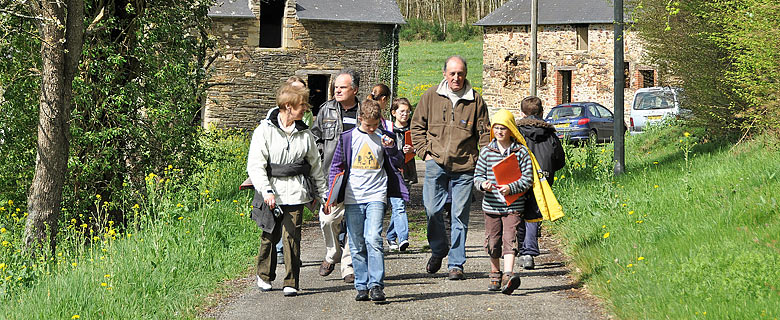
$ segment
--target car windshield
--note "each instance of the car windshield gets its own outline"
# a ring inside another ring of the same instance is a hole
[[[666,109],[672,108],[674,105],[674,101],[672,93],[667,91],[661,92],[646,92],[638,93],[635,99],[633,107],[634,110]]]
[[[561,107],[555,108],[548,114],[548,118],[552,118],[553,120],[571,118],[578,118],[583,116],[584,112],[584,108],[580,106],[568,106],[566,107]]]

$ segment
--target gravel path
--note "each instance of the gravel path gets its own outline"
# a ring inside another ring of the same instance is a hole
[[[281,290],[284,267],[279,265],[273,291],[263,293],[255,286],[254,275],[232,282],[227,294],[221,298],[222,303],[200,315],[205,318],[228,319],[327,319],[332,318],[361,319],[468,319],[488,317],[498,319],[528,317],[532,319],[599,319],[608,318],[596,301],[568,277],[565,257],[560,254],[556,242],[543,231],[540,243],[542,254],[536,258],[536,270],[522,270],[520,287],[511,295],[487,291],[489,266],[489,261],[483,248],[484,238],[484,221],[480,208],[481,198],[472,205],[467,245],[466,281],[451,281],[446,279],[446,258],[442,270],[432,276],[424,271],[430,252],[424,239],[411,239],[411,247],[405,252],[387,252],[385,258],[386,276],[385,280],[387,300],[384,304],[354,301],[355,291],[353,285],[344,283],[340,277],[338,265],[330,276],[320,277],[317,271],[324,254],[322,235],[317,222],[309,222],[304,225],[301,245],[302,249],[301,290],[296,298],[284,297]],[[425,222],[421,204],[422,182],[424,176],[424,164],[419,161],[417,168],[423,170],[419,173],[420,183],[412,187],[412,203],[410,220],[424,226]]]

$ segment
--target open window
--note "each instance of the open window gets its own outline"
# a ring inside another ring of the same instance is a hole
[[[587,51],[588,49],[588,25],[575,25],[577,39],[576,43],[577,47],[577,50],[583,50]]]
[[[560,87],[558,92],[559,100],[559,104],[568,103],[572,101],[572,70],[559,70],[558,73]]]
[[[282,25],[285,9],[285,0],[260,0],[260,36],[259,47],[264,48],[281,48],[283,32],[282,34],[283,25]]]
[[[641,85],[642,88],[651,87],[655,86],[655,77],[654,70],[639,70],[641,77],[642,82]]]

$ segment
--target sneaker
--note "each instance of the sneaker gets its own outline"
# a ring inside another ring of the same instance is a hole
[[[391,251],[395,251],[399,249],[399,245],[393,240],[387,240],[389,246],[389,250]]]
[[[386,299],[385,295],[383,291],[383,288],[379,286],[376,286],[370,289],[370,297],[371,301],[379,302],[381,301],[385,301]]]
[[[431,274],[433,274],[437,272],[441,267],[443,257],[437,257],[432,255],[429,259],[426,266],[426,271]]]
[[[257,281],[257,285],[261,291],[266,292],[271,290],[272,289],[272,285],[271,284],[264,281],[258,276],[256,274]]]
[[[323,261],[319,269],[319,274],[324,277],[330,275],[334,269],[334,264],[332,263],[328,263],[327,261]]]
[[[520,277],[510,272],[506,272],[503,276],[502,281],[502,286],[501,291],[503,294],[510,295],[514,290],[518,288],[521,282]]]
[[[297,296],[298,292],[298,290],[292,287],[285,287],[284,286],[283,291],[285,297],[292,297]]]
[[[453,268],[448,270],[448,279],[451,280],[464,280],[465,278],[465,276],[462,270],[458,268]]]
[[[406,240],[402,240],[404,241],[401,241],[398,247],[399,247],[399,251],[404,252],[409,246],[409,242]]]
[[[369,291],[367,290],[358,290],[355,299],[355,301],[368,301],[370,300],[369,295]]]
[[[501,284],[502,274],[499,272],[491,272],[489,276],[489,283],[488,290],[491,291],[497,291],[501,290]]]
[[[345,283],[354,283],[355,279],[355,278],[354,274],[347,274],[343,279]]]
[[[523,268],[529,270],[533,270],[535,267],[534,259],[533,256],[529,255],[523,255],[521,256],[522,264]]]

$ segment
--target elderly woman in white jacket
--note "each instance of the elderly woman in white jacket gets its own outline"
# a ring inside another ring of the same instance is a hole
[[[275,244],[281,239],[283,243],[284,259],[286,271],[283,291],[285,296],[296,296],[299,288],[299,277],[301,264],[300,253],[301,230],[304,204],[314,201],[322,201],[326,193],[326,182],[319,155],[313,135],[301,119],[308,108],[308,89],[286,84],[278,90],[277,101],[278,109],[273,111],[254,131],[248,154],[247,171],[256,191],[253,203],[252,217],[263,230],[257,264],[257,285],[264,292],[272,289],[271,283],[275,278],[276,261],[277,257]]]

